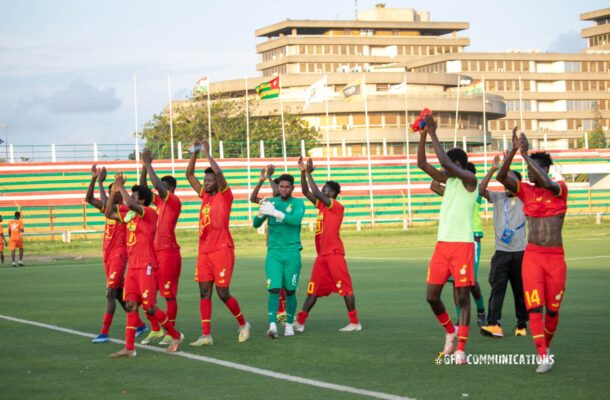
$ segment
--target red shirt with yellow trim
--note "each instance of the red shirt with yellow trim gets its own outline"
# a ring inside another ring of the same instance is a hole
[[[138,269],[145,268],[150,265],[153,269],[158,267],[155,253],[154,240],[158,218],[155,210],[147,206],[143,206],[143,214],[141,215],[134,211],[130,210],[128,206],[124,205],[118,205],[118,213],[122,223],[126,224],[128,260],[128,268],[133,269]]]
[[[157,225],[157,229],[155,237],[154,244],[156,251],[167,250],[179,250],[180,248],[176,239],[175,231],[178,219],[180,215],[182,205],[180,199],[174,194],[168,191],[165,200],[157,194],[154,194],[154,203],[157,208],[158,220]]]
[[[340,237],[340,230],[344,214],[344,206],[335,199],[331,199],[331,204],[327,207],[322,201],[316,200],[316,207],[319,211],[316,223],[315,240],[317,255],[338,254],[345,254],[343,243]]]
[[[558,195],[554,195],[550,190],[544,188],[538,187],[531,183],[519,182],[518,186],[517,197],[524,203],[523,210],[524,214],[530,217],[541,218],[565,214],[567,210],[568,187],[564,181],[557,181],[561,191]]]
[[[117,221],[107,218],[105,224],[103,240],[103,259],[107,260],[113,257],[117,257],[127,253],[126,236],[126,225]],[[105,213],[103,209],[101,213]]]
[[[229,227],[229,218],[234,197],[231,189],[227,186],[224,191],[219,191],[213,195],[206,193],[202,187],[200,195],[202,202],[200,210],[199,233],[199,253],[210,253],[226,247],[234,248],[234,244]]]

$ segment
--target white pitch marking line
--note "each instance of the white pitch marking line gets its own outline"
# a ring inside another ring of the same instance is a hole
[[[135,347],[181,357],[238,370],[264,376],[275,379],[283,380],[340,392],[349,393],[378,399],[391,400],[416,400],[412,398],[362,389],[310,379],[300,377],[232,362],[180,351],[175,353],[168,353],[165,349],[146,345],[136,344]],[[54,325],[7,316],[0,314],[0,318],[9,321],[25,324],[56,331],[89,338],[95,337],[95,335]],[[124,340],[111,339],[112,343],[125,344]]]

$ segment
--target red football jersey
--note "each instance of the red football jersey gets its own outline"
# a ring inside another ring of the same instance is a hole
[[[157,208],[158,220],[157,225],[157,229],[154,243],[156,251],[165,250],[169,249],[174,250],[180,249],[180,247],[177,243],[175,232],[176,225],[180,214],[182,205],[180,199],[174,194],[168,191],[165,199],[161,198],[158,194],[154,194],[154,203]]]
[[[106,260],[120,255],[127,252],[126,241],[126,225],[111,219],[106,219],[103,240],[103,259]]]
[[[214,195],[206,194],[202,186],[200,197],[202,201],[200,210],[199,233],[199,253],[210,253],[225,247],[234,247],[233,241],[229,227],[229,219],[232,205],[234,197],[231,190],[228,186],[223,192],[219,191]]]
[[[524,203],[523,211],[526,216],[540,218],[566,214],[567,208],[568,187],[564,181],[558,181],[560,188],[560,193],[556,197],[551,191],[544,188],[537,187],[532,183],[519,182],[517,197]]]
[[[340,230],[344,214],[344,208],[342,204],[335,199],[331,199],[331,204],[328,208],[322,201],[316,200],[316,206],[319,211],[316,224],[315,239],[316,249],[318,255],[337,254],[345,254],[343,243],[340,237]]]
[[[128,251],[128,268],[135,269],[145,268],[150,265],[153,269],[158,267],[155,254],[154,241],[158,216],[152,207],[143,206],[144,214],[140,215],[125,205],[118,205],[118,212],[122,223],[126,224],[127,238],[126,242]]]

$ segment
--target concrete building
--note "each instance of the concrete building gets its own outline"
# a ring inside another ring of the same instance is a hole
[[[581,32],[581,37],[587,40],[587,46],[586,53],[594,53],[600,51],[610,51],[610,8],[606,8],[604,9],[598,10],[581,14],[580,19],[584,21],[591,21],[595,23],[595,26],[584,29]]]

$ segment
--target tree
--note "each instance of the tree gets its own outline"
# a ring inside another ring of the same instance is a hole
[[[246,129],[245,106],[243,99],[239,99],[216,96],[211,103],[213,153],[218,154],[218,141],[223,140],[224,153],[225,157],[246,157]],[[181,141],[186,149],[195,141],[208,138],[208,120],[207,105],[205,101],[191,99],[186,103],[174,107],[173,129],[175,142]],[[282,147],[282,141],[281,118],[278,110],[274,110],[270,115],[251,115],[250,122],[250,136],[251,154],[256,155],[260,154],[260,140],[265,142],[265,156],[270,157],[279,157],[283,156]],[[313,148],[317,143],[317,132],[298,114],[294,114],[285,108],[284,119],[288,156],[300,156],[300,145],[301,139],[305,141],[306,148]],[[145,124],[142,135],[146,140],[147,146],[163,157],[169,156],[170,139],[169,116],[166,112],[154,115],[152,119]],[[256,109],[256,100],[250,104],[251,112]]]
[[[593,129],[587,132],[588,147],[592,149],[606,148],[608,144],[607,143],[605,133],[603,129],[603,119],[598,102],[594,102],[592,105],[592,110],[594,117],[594,124]],[[578,147],[585,147],[585,141],[583,137],[578,140]]]

